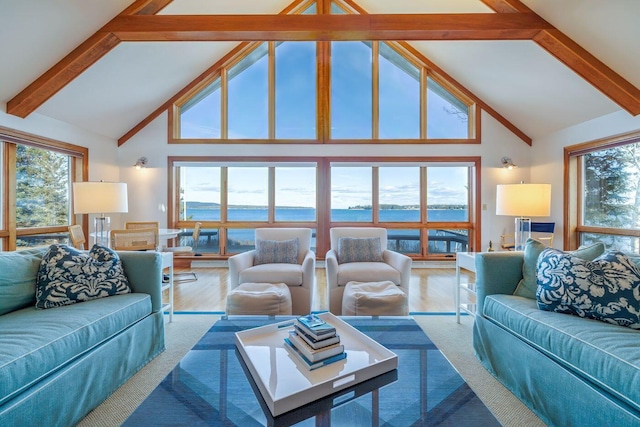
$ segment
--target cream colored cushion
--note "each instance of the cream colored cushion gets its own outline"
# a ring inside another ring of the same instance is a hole
[[[399,285],[401,282],[401,276],[400,272],[388,264],[383,262],[352,262],[352,263],[339,264],[337,277],[338,286],[343,286],[352,281],[367,282],[391,281]]]
[[[347,283],[344,291],[342,305],[342,315],[348,316],[359,315],[377,315],[381,316],[386,315],[404,316],[408,315],[408,308],[407,295],[396,285],[392,281],[374,282],[352,282]]]
[[[301,286],[303,282],[303,270],[302,265],[296,264],[261,264],[242,270],[239,274],[239,283],[255,282],[262,283],[284,283],[290,286]]]
[[[226,304],[226,315],[292,315],[292,310],[291,295],[287,285],[283,283],[243,283],[228,293]]]

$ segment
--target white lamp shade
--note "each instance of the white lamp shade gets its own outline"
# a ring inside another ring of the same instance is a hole
[[[498,185],[496,196],[496,215],[502,215],[528,217],[544,217],[550,215],[551,188],[551,184],[511,184],[507,185]]]
[[[74,182],[73,187],[74,213],[80,214],[128,213],[127,183],[98,182]]]

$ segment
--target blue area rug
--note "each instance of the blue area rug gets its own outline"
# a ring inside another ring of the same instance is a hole
[[[412,319],[374,318],[344,318],[344,320],[398,355],[398,369],[277,417],[272,417],[235,347],[235,332],[285,320],[285,318],[239,317],[217,321],[179,364],[125,422],[124,426],[174,426],[178,425],[201,426],[317,425],[346,426],[499,426],[500,424],[416,323]]]

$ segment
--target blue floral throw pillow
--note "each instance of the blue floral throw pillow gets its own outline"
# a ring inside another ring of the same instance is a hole
[[[599,320],[640,330],[640,270],[627,256],[620,252],[607,252],[591,262],[554,249],[545,249],[538,258],[537,279],[538,286],[536,295],[538,307],[543,310],[566,313]]]
[[[52,308],[109,296],[131,292],[127,278],[124,273],[122,264],[116,252],[104,246],[94,245],[88,254],[66,245],[52,244],[40,263],[36,284],[36,308],[43,309]]]

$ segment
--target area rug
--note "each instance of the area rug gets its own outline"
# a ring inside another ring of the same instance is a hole
[[[399,359],[399,369],[369,388],[367,382],[311,405],[275,418],[271,416],[255,387],[247,377],[240,356],[235,350],[235,332],[263,325],[277,320],[262,318],[231,318],[218,321],[126,421],[125,426],[191,425],[289,425],[300,421],[313,422],[317,425],[371,425],[408,426],[414,425],[437,426],[496,426],[501,425],[413,319],[383,318],[377,319],[349,318],[347,322],[396,353]],[[316,419],[314,415],[318,409],[323,414]]]

